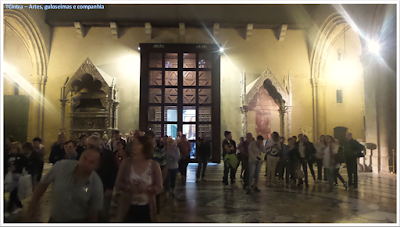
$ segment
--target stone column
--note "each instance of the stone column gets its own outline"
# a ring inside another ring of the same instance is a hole
[[[247,118],[248,106],[245,105],[240,108],[241,109],[242,125],[242,136],[245,137],[247,133]]]
[[[377,113],[376,87],[378,74],[377,76],[376,66],[374,66],[374,61],[372,61],[372,55],[364,53],[360,59],[363,65],[364,71],[364,82],[365,120],[365,134],[366,142],[369,143],[376,144],[378,149],[370,153],[371,159],[372,172],[379,173],[380,169],[379,151],[378,136]]]
[[[35,137],[37,137],[41,135],[41,129],[40,125],[41,117],[41,99],[42,101],[41,89],[43,80],[43,76],[41,75],[31,75],[31,79],[32,89],[30,93],[29,111],[28,136],[28,141],[30,141]]]
[[[317,94],[316,96],[317,87],[317,83],[315,78],[314,78],[310,79],[310,80],[312,88],[312,97],[313,115],[313,125],[312,129],[313,137],[313,141],[317,141],[318,129],[317,114],[318,116],[317,104],[316,99],[317,101]]]
[[[115,128],[119,128],[118,125],[118,116],[119,102],[115,102],[114,105],[115,109],[114,116],[114,122]]]
[[[318,78],[316,81],[316,93],[317,113],[316,119],[317,123],[317,133],[316,137],[319,138],[320,135],[325,135],[327,134],[326,113],[326,85],[325,78]]]
[[[114,107],[113,102],[114,104],[113,96],[113,92],[114,92],[112,88],[110,88],[108,103],[108,131],[108,135],[112,135],[113,125],[112,125],[114,121],[113,120],[113,109]]]
[[[285,109],[282,105],[279,110],[277,111],[279,111],[280,121],[280,135],[281,137],[285,137]]]
[[[286,126],[287,128],[286,135],[288,139],[291,135],[291,112],[292,106],[287,106],[285,107],[286,115]]]
[[[65,132],[65,110],[66,102],[69,100],[66,100],[63,96],[60,100],[61,104],[61,126],[60,130],[61,132]]]

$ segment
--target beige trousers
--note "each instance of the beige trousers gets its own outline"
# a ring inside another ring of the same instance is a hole
[[[279,160],[279,157],[275,157],[275,156],[268,155],[267,160],[267,182],[270,183],[274,180],[276,168]]]

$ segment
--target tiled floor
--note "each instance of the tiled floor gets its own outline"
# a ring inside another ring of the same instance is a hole
[[[188,168],[188,177],[186,186],[181,185],[179,176],[177,181],[176,198],[167,200],[163,197],[160,218],[160,222],[181,222],[192,223],[199,222],[270,223],[396,223],[397,194],[396,185],[396,175],[389,175],[366,173],[359,173],[359,188],[346,190],[340,183],[331,194],[327,192],[327,185],[323,183],[315,183],[311,180],[309,188],[294,188],[283,185],[272,187],[265,187],[265,168],[261,169],[259,187],[261,192],[248,195],[242,188],[242,184],[240,180],[240,167],[237,173],[237,182],[233,185],[225,186],[221,183],[223,170],[223,165],[211,164],[207,167],[206,182],[195,182],[195,172],[198,164],[190,164]],[[50,187],[40,202],[38,221],[47,223],[50,207]],[[8,218],[5,222],[21,222],[21,213]],[[343,177],[347,180],[346,168],[340,170]],[[29,203],[29,198],[24,203]],[[115,213],[115,208],[110,212]],[[312,179],[311,174],[308,179]]]

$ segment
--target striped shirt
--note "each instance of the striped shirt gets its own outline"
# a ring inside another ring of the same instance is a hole
[[[90,176],[85,182],[77,183],[74,182],[74,171],[78,164],[78,161],[74,160],[63,160],[56,163],[42,179],[41,182],[48,185],[48,184],[53,183],[52,192],[52,203],[51,218],[56,222],[67,222],[77,220],[86,220],[90,212],[98,212],[102,209],[103,203],[103,186],[101,180],[95,171]]]

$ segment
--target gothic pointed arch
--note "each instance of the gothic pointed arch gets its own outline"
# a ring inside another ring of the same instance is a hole
[[[92,77],[93,81],[100,81],[101,85],[100,90],[107,94],[107,96],[112,97],[115,95],[112,92],[115,88],[116,81],[114,77],[112,77],[94,65],[90,58],[87,58],[81,65],[71,78],[67,82],[65,86],[64,97],[71,91],[74,91],[74,85],[78,80],[78,82],[84,80],[87,75],[89,75]]]
[[[35,74],[39,75],[40,79],[47,76],[48,55],[45,48],[45,43],[39,29],[33,19],[23,10],[6,9],[4,12],[4,24],[18,36],[26,48],[32,62],[32,66]]]

